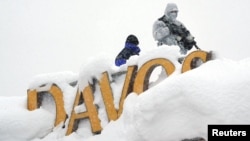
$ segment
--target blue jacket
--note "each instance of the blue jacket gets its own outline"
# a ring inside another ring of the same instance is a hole
[[[127,61],[131,56],[135,55],[139,55],[140,52],[140,48],[136,45],[135,44],[126,42],[125,45],[125,46],[117,56],[115,60],[115,62],[116,66],[120,66],[126,63],[126,59]]]

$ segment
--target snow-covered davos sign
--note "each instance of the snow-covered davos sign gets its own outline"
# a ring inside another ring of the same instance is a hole
[[[42,90],[34,89],[28,89],[27,106],[28,110],[34,110],[40,107],[43,101],[40,97],[40,94],[44,92],[49,93],[53,97],[55,104],[56,112],[56,116],[54,126],[64,123],[69,118],[66,135],[68,135],[77,130],[77,125],[79,120],[85,119],[89,119],[91,127],[93,133],[100,133],[102,129],[101,123],[98,114],[98,106],[94,104],[94,98],[93,91],[95,88],[90,84],[82,89],[78,87],[70,117],[66,112],[64,99],[63,96],[64,94],[61,88],[57,84],[53,84],[47,88]],[[172,74],[175,70],[175,65],[169,60],[165,58],[155,58],[150,60],[145,63],[139,68],[135,65],[133,66],[128,66],[123,84],[123,86],[119,102],[119,108],[115,108],[114,99],[111,86],[110,85],[110,81],[108,76],[108,72],[104,72],[101,74],[101,79],[97,81],[100,88],[101,93],[103,102],[106,110],[108,121],[116,120],[121,114],[123,110],[123,104],[125,99],[129,93],[133,92],[139,94],[148,89],[149,81],[150,76],[152,72],[156,67],[161,66],[166,72],[168,76]],[[198,59],[204,63],[211,58],[211,53],[199,50],[191,53],[185,57],[182,63],[181,73],[188,71],[196,67],[193,62]],[[84,103],[86,111],[82,112],[76,112],[75,108],[79,105]]]

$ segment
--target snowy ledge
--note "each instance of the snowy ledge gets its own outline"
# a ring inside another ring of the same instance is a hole
[[[13,138],[24,139],[35,141],[42,140],[84,140],[88,141],[113,140],[131,140],[133,141],[146,139],[151,140],[160,140],[164,139],[184,141],[192,141],[197,137],[203,137],[206,141],[208,124],[249,124],[249,112],[250,106],[249,102],[250,68],[250,59],[246,59],[238,62],[224,59],[218,59],[204,63],[197,68],[181,74],[182,67],[185,61],[181,64],[175,59],[170,61],[175,65],[175,70],[171,75],[167,75],[161,71],[151,73],[155,78],[150,77],[148,85],[148,89],[136,89],[142,86],[134,86],[136,91],[127,91],[127,96],[124,100],[123,111],[115,121],[110,119],[110,115],[107,111],[112,105],[107,106],[104,100],[105,96],[110,96],[108,92],[103,95],[102,87],[97,80],[103,80],[100,82],[110,82],[110,86],[113,98],[113,105],[116,109],[120,109],[121,94],[122,94],[127,73],[125,68],[130,69],[132,65],[119,68],[111,67],[104,73],[99,70],[97,75],[91,74],[87,75],[68,73],[43,75],[36,77],[31,85],[30,90],[37,90],[37,93],[42,93],[43,97],[42,101],[39,106],[31,111],[26,110],[29,103],[23,99],[22,102],[13,102],[17,104],[10,106],[5,102],[12,103],[7,99],[1,99],[1,109],[6,109],[8,107],[15,107],[15,112],[10,114],[5,111],[1,110],[1,114],[0,123],[6,126],[5,130],[0,130],[1,136],[1,140]],[[69,128],[72,117],[72,111],[76,115],[80,115],[87,111],[86,100],[82,98],[75,100],[79,90],[79,83],[80,76],[87,76],[87,79],[92,81],[90,89],[93,97],[92,105],[96,110],[97,114],[96,118],[99,119],[102,129],[100,135],[93,131],[93,124],[88,118],[74,120],[79,121],[71,134],[65,136]],[[61,93],[62,99],[62,105],[55,108],[58,103],[54,102],[55,97],[50,96],[54,92],[50,89],[56,90],[56,94]],[[139,69],[155,58],[150,58],[146,61],[140,65],[140,57],[134,63]],[[27,132],[21,132],[16,127],[8,123],[18,123],[22,131],[27,131],[32,127],[34,130]],[[57,112],[62,113],[65,113],[64,118],[58,118]],[[16,132],[12,138],[8,133],[10,130]],[[70,85],[71,82],[78,82],[76,85]],[[133,83],[139,84],[135,77]],[[56,119],[62,120],[55,125]],[[92,64],[97,64],[101,62],[92,62]],[[76,100],[78,105],[73,105]],[[19,116],[19,119],[13,118]],[[61,110],[56,109],[61,107]]]

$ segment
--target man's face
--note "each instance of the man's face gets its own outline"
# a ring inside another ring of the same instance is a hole
[[[175,11],[170,11],[169,14],[169,16],[171,20],[175,20],[177,17],[178,11],[174,10]]]

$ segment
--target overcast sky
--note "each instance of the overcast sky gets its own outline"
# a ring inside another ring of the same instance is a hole
[[[0,7],[0,96],[18,96],[25,95],[31,80],[37,75],[47,73],[53,73],[67,71],[74,72],[78,74],[81,66],[89,58],[101,53],[105,53],[115,58],[118,52],[123,48],[125,40],[128,34],[135,34],[139,39],[142,52],[149,51],[157,47],[152,35],[152,25],[155,20],[163,15],[167,2],[176,2],[179,8],[179,12],[178,19],[188,28],[195,38],[197,43],[200,48],[208,51],[212,50],[218,52],[220,57],[231,59],[236,61],[249,57],[250,47],[249,36],[250,38],[250,15],[250,1],[248,0],[182,0],[174,0],[170,1],[166,0],[101,0],[93,0],[89,1],[81,0],[0,0]]]

